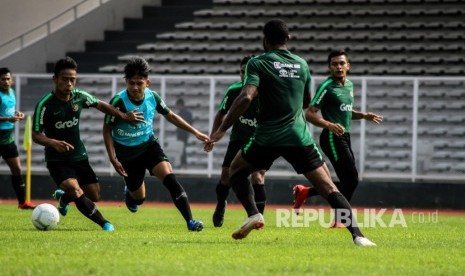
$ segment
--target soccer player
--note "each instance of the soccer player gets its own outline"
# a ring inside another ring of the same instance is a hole
[[[33,209],[35,206],[30,202],[26,202],[25,197],[25,185],[22,178],[20,160],[17,147],[14,140],[14,131],[15,123],[24,119],[24,115],[21,111],[16,111],[16,99],[15,92],[12,88],[13,82],[11,71],[7,68],[0,68],[0,154],[10,169],[12,175],[11,178],[11,183],[15,192],[18,203],[18,208],[23,209]]]
[[[143,113],[144,121],[135,125],[131,125],[114,116],[106,115],[103,129],[104,140],[109,158],[115,169],[124,179],[126,185],[125,190],[125,203],[130,212],[136,212],[145,199],[145,188],[144,177],[147,169],[152,175],[157,177],[168,190],[174,203],[186,222],[189,231],[201,231],[204,227],[203,222],[193,219],[187,195],[175,175],[167,157],[164,153],[153,132],[153,122],[156,112],[164,116],[170,123],[192,134],[199,140],[203,142],[209,141],[209,137],[193,127],[170,109],[161,98],[157,92],[148,88],[150,81],[148,77],[150,68],[148,63],[139,56],[130,60],[126,65],[124,69],[126,88],[114,96],[110,102],[115,107],[122,111],[136,110]]]
[[[80,138],[79,125],[81,112],[83,108],[93,107],[106,114],[111,114],[132,123],[143,121],[142,115],[134,112],[123,113],[105,102],[100,100],[86,92],[75,88],[77,77],[77,64],[72,58],[67,57],[57,61],[54,68],[53,80],[55,87],[52,91],[44,96],[36,105],[33,119],[32,134],[33,141],[45,147],[45,160],[51,176],[60,189],[56,190],[53,195],[59,201],[58,208],[61,215],[65,216],[69,209],[69,203],[74,202],[79,211],[85,216],[102,227],[103,231],[114,231],[114,226],[101,215],[94,202],[98,201],[100,197],[100,188],[97,177],[89,163],[87,153],[83,143]]]
[[[259,104],[258,122],[254,135],[232,162],[230,170],[230,184],[237,197],[247,212],[248,217],[239,229],[232,233],[234,239],[243,239],[254,229],[261,229],[265,226],[264,218],[259,212],[253,198],[253,191],[247,177],[255,170],[268,170],[276,159],[281,156],[293,166],[297,173],[302,174],[309,180],[333,208],[345,210],[347,215],[346,223],[355,244],[361,246],[376,246],[373,242],[363,236],[354,219],[351,206],[346,199],[338,190],[332,181],[328,169],[309,132],[303,109],[308,107],[310,103],[310,85],[311,79],[308,66],[305,60],[287,50],[287,43],[290,37],[286,24],[282,20],[274,19],[265,24],[263,31],[264,35],[263,42],[265,53],[254,58],[248,62],[245,75],[244,86],[241,93],[236,99],[218,129],[211,137],[210,143],[214,143],[223,137],[227,129],[247,110],[254,98],[258,96]]]
[[[213,223],[215,227],[221,227],[223,224],[226,205],[230,187],[229,182],[229,171],[231,162],[235,156],[240,150],[243,145],[249,140],[253,133],[257,124],[258,98],[255,98],[246,112],[233,125],[227,150],[223,162],[220,180],[216,187],[217,203],[213,216]],[[228,87],[220,104],[219,109],[215,117],[211,134],[217,130],[225,116],[231,107],[231,104],[240,93],[242,88],[242,84],[244,80],[244,75],[247,62],[250,60],[251,56],[246,56],[241,60],[240,67],[240,75],[241,81],[233,84]],[[254,198],[259,212],[263,214],[266,202],[266,193],[264,188],[265,170],[261,170],[252,173],[251,179],[254,192]],[[206,151],[210,151],[211,148],[204,147]]]
[[[323,151],[330,161],[333,166],[340,182],[335,183],[341,193],[350,201],[358,184],[358,173],[355,162],[355,158],[351,146],[351,139],[350,135],[351,121],[363,119],[379,124],[382,122],[383,117],[379,115],[369,112],[365,113],[353,109],[354,98],[352,82],[346,77],[350,67],[348,54],[343,50],[334,50],[328,56],[328,67],[330,75],[318,88],[309,108],[306,113],[306,119],[316,126],[323,128],[320,138],[320,145]],[[300,209],[307,197],[318,195],[318,193],[314,188],[297,185],[293,188],[294,194],[294,209]],[[336,212],[336,217],[332,227],[339,228],[345,226],[338,220]],[[322,117],[317,114],[321,109]]]

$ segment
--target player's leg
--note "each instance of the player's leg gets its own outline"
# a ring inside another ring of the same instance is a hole
[[[127,174],[124,178],[125,185],[124,190],[124,198],[126,206],[128,210],[134,213],[138,211],[139,206],[142,205],[145,200],[146,196],[146,192],[144,179],[146,170],[146,166],[140,165],[145,163],[144,156],[143,155],[127,161],[122,161],[121,163],[123,167]]]
[[[227,203],[227,196],[228,198],[230,188],[229,183],[229,167],[224,167],[223,165],[221,173],[220,180],[216,186],[215,192],[216,192],[217,203],[212,217],[213,225],[216,227],[221,227],[224,222],[224,216]]]
[[[324,131],[320,137],[320,143],[322,149],[330,161],[340,182],[335,183],[338,189],[346,198],[350,202],[353,194],[359,182],[358,177],[358,172],[356,167],[355,160],[350,144],[350,134],[345,134],[341,136],[337,136],[328,131]],[[344,226],[340,221],[337,210],[335,210],[335,220],[331,227],[336,228],[340,228]]]
[[[178,181],[173,171],[170,163],[166,161],[162,161],[155,166],[152,171],[152,175],[156,176],[163,184],[168,190],[171,196],[172,200],[174,204],[181,214],[186,222],[189,231],[199,231],[203,230],[204,226],[201,221],[194,220],[192,214],[190,206],[188,199],[187,194],[182,186]]]
[[[154,143],[143,155],[146,161],[147,166],[150,170],[151,175],[156,176],[168,190],[171,196],[173,202],[183,217],[187,225],[189,231],[199,231],[203,230],[204,226],[202,221],[195,220],[193,219],[189,201],[188,200],[187,194],[182,186],[178,181],[173,171],[172,167],[163,151],[158,143]]]
[[[245,142],[238,140],[235,141],[230,141],[228,144],[227,150],[223,161],[220,181],[217,185],[215,190],[217,197],[217,204],[214,211],[212,219],[215,227],[221,227],[224,221],[224,215],[230,188],[229,179],[230,178],[229,171],[231,163],[237,153]]]
[[[81,187],[87,197],[94,202],[96,202],[100,201],[101,197],[100,191],[100,187],[99,183],[92,183],[90,184],[84,185]]]
[[[54,195],[59,201],[58,209],[63,216],[67,214],[70,202],[74,202],[78,210],[85,216],[102,227],[103,230],[108,231],[114,231],[114,226],[109,221],[105,219],[97,208],[94,202],[87,197],[81,187],[78,179],[82,181],[82,187],[91,184],[98,183],[98,180],[93,170],[90,165],[87,159],[82,161],[72,162],[48,162],[47,167],[51,175],[55,182],[59,186],[60,190],[55,191]]]
[[[3,157],[11,172],[11,183],[15,193],[18,203],[18,208],[23,209],[33,209],[35,206],[29,202],[25,202],[25,185],[21,173],[21,167],[20,160],[16,144],[12,143],[11,144],[2,146],[1,152]]]
[[[271,166],[274,160],[279,157],[272,149],[258,146],[252,140],[251,143],[245,146],[236,156],[232,162],[230,169],[230,185],[247,213],[248,217],[241,227],[234,232],[232,236],[235,239],[240,239],[244,238],[254,229],[260,229],[264,227],[264,218],[257,208],[254,197],[254,192],[249,180],[248,177],[252,172],[260,170],[268,170]]]
[[[254,192],[254,197],[255,201],[258,211],[262,214],[264,214],[264,211],[266,203],[265,179],[265,175],[266,171],[264,170],[259,170],[261,171],[256,171],[252,173],[251,178],[252,185]]]
[[[366,246],[375,245],[365,238],[359,229],[352,211],[352,208],[346,198],[339,191],[331,179],[330,175],[325,167],[326,165],[315,144],[311,146],[302,148],[295,150],[287,150],[283,155],[284,158],[291,163],[298,174],[302,173],[315,187],[321,196],[327,200],[333,209],[344,211],[344,214],[347,219],[343,219],[342,221],[350,232],[355,244]]]

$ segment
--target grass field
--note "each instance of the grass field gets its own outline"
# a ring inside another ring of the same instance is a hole
[[[317,222],[301,227],[276,227],[276,209],[268,208],[265,213],[266,225],[263,230],[252,232],[246,239],[237,241],[231,238],[231,233],[245,220],[245,212],[240,208],[227,209],[225,225],[221,228],[214,228],[211,222],[212,209],[193,205],[194,217],[202,219],[207,225],[203,232],[188,232],[179,212],[173,208],[144,205],[139,212],[132,214],[123,206],[112,206],[101,203],[99,207],[103,214],[112,221],[116,228],[116,232],[104,232],[95,224],[83,217],[73,204],[68,215],[62,219],[57,229],[50,231],[37,231],[32,225],[30,219],[31,211],[18,210],[14,204],[0,204],[0,275],[329,275],[464,275],[465,271],[465,216],[441,214],[432,219],[428,214],[403,213],[408,227],[396,226],[392,228],[374,227],[362,229],[365,235],[379,245],[373,248],[360,248],[353,245],[348,231],[341,229],[329,229],[321,227]],[[382,216],[383,221],[389,222],[391,214]],[[364,218],[359,213],[359,221]]]

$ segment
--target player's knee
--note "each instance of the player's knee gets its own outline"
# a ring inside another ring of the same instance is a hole
[[[100,201],[101,197],[101,196],[98,192],[97,194],[95,193],[89,193],[91,194],[86,194],[87,197],[94,202],[96,202]]]

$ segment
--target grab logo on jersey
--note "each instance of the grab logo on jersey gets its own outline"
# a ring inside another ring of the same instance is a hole
[[[340,105],[340,110],[342,111],[346,111],[351,112],[352,110],[352,104],[344,104],[344,103]]]
[[[256,118],[252,119],[254,120],[245,118],[242,116],[240,116],[239,119],[239,121],[243,124],[254,127],[257,127],[257,122]]]
[[[79,121],[77,118],[73,117],[73,119],[65,122],[59,121],[55,123],[55,128],[57,129],[61,129],[70,128],[75,126],[78,125]]]

